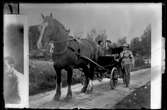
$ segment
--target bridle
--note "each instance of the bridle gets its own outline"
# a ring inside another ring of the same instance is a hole
[[[65,39],[67,40],[53,41],[54,40],[49,41],[49,43],[53,43],[53,45],[50,49],[50,53],[54,55],[58,55],[56,56],[64,54],[68,49],[73,50],[71,51],[76,51],[74,49],[68,46],[69,44],[68,45],[69,41],[75,40],[76,42],[77,40],[77,39],[73,37],[71,38],[72,37]],[[65,43],[65,46],[63,50],[59,52],[54,51],[55,45],[55,44],[59,44],[57,43]],[[41,51],[46,52],[44,51],[48,51],[45,49],[41,49]],[[44,26],[46,27],[48,24],[45,23]],[[44,29],[46,28],[41,28]],[[43,30],[42,32],[44,32]],[[52,50],[52,51],[51,52],[51,50]]]

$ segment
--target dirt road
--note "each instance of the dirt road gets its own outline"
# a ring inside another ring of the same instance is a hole
[[[123,83],[122,79],[119,79],[117,88],[113,90],[110,89],[109,83],[109,79],[103,79],[102,82],[96,81],[93,82],[94,86],[94,88],[93,93],[89,94],[80,93],[81,88],[82,88],[81,84],[77,84],[73,86],[72,85],[73,97],[72,99],[67,101],[67,100],[64,99],[67,92],[67,88],[62,88],[62,95],[60,101],[57,101],[53,100],[53,98],[55,94],[55,90],[44,93],[39,94],[34,96],[30,96],[30,101],[29,103],[31,108],[74,108],[111,108],[118,102],[137,88],[147,83],[151,78],[151,70],[150,68],[148,69],[144,69],[137,71],[131,73],[131,82],[130,88],[126,88],[124,84]]]

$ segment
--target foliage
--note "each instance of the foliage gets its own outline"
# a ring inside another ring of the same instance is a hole
[[[53,63],[49,61],[33,60],[35,59],[31,60],[30,59],[29,72],[29,91],[30,95],[32,95],[46,91],[51,90],[56,88],[56,73],[53,67]],[[82,72],[77,69],[74,69],[73,71],[72,84],[80,83],[81,79],[79,78],[81,78],[81,74],[83,74]],[[67,74],[65,70],[62,70],[62,78],[61,76],[62,80],[62,87],[68,86],[67,85]]]
[[[105,30],[102,31],[102,32],[95,30],[97,29],[92,29],[89,33],[88,31],[86,38],[97,43],[99,41],[105,42],[103,41],[107,40],[107,35]]]
[[[140,67],[140,66],[144,65],[144,61],[142,57],[143,56],[136,56],[135,58],[135,62],[134,66],[136,67]]]
[[[81,39],[82,37],[83,32],[78,32],[80,33],[75,33],[73,37],[78,38],[76,39]]]
[[[140,41],[139,37],[137,37],[131,40],[131,42],[130,47],[134,55],[137,56],[137,54],[140,54],[141,55],[142,50]]]
[[[39,37],[40,33],[38,29],[38,25],[32,25],[34,26],[30,26],[29,29],[29,49],[32,50],[37,49],[36,42],[38,39],[38,35]]]
[[[102,31],[104,32],[99,33],[95,39],[95,42],[102,41],[103,43],[106,39],[107,41],[107,36],[106,31]]]
[[[127,43],[127,37],[125,36],[126,37],[120,38],[118,40],[117,45],[122,45],[126,43]]]
[[[130,47],[135,56],[141,56],[149,58],[151,57],[151,27],[152,26],[148,25],[145,30],[141,37],[135,37],[135,38],[131,40]]]
[[[95,41],[96,36],[97,38],[97,33],[96,29],[92,29],[91,31],[87,33],[87,39],[92,40],[90,41]]]

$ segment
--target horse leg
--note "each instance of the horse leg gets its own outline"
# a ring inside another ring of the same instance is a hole
[[[56,87],[56,93],[54,98],[55,100],[59,100],[61,95],[61,69],[55,69],[57,76],[56,75],[57,80]],[[55,67],[54,66],[54,68],[55,68]]]
[[[87,90],[88,92],[92,92],[93,90],[93,85],[94,71],[94,65],[92,64],[90,64],[90,71],[88,75],[89,75],[90,81],[89,81]]]
[[[84,74],[85,74],[85,78],[84,82],[83,87],[81,90],[82,93],[85,93],[89,82],[88,76],[89,72],[88,68],[85,64],[85,66],[82,66]]]
[[[72,78],[73,72],[71,67],[67,67],[69,68],[66,68],[67,72],[67,79],[68,89],[66,97],[68,99],[72,98],[72,92],[71,88]]]

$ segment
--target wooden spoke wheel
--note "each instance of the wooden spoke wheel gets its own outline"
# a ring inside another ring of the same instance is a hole
[[[110,72],[110,85],[111,89],[115,89],[117,85],[118,81],[118,70],[115,66]]]

